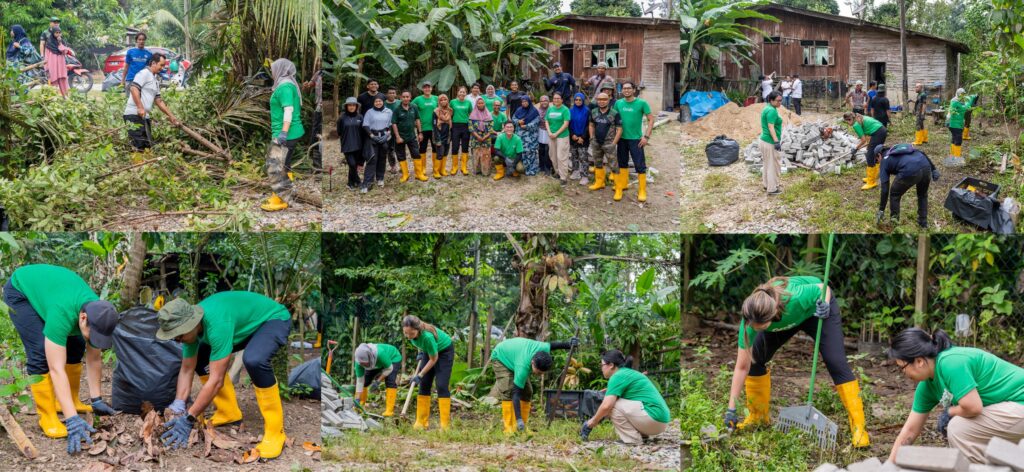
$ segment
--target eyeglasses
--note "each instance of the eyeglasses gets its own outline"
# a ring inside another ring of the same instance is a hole
[[[894,368],[890,370],[895,374],[899,374],[901,373],[905,375],[906,375],[905,369],[911,365],[910,363],[904,363],[901,365],[898,363],[894,362],[893,365]]]

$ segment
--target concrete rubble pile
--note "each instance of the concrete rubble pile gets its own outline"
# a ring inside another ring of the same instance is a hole
[[[371,428],[379,428],[380,424],[371,419],[365,419],[357,412],[352,398],[346,397],[341,397],[330,379],[322,371],[321,388],[321,437],[340,436],[342,429],[356,429],[364,431]]]
[[[786,172],[796,167],[807,169],[819,173],[840,173],[843,167],[849,168],[866,163],[866,149],[859,150],[855,156],[850,155],[860,139],[855,136],[835,127],[830,138],[823,140],[819,139],[821,130],[831,125],[824,122],[809,122],[798,125],[784,127],[781,140],[782,172]],[[756,139],[743,150],[743,156],[749,170],[754,173],[760,173],[763,168],[762,157],[758,147],[758,140]]]
[[[820,465],[814,472],[910,472],[922,471],[943,472],[1024,472],[1024,440],[1017,444],[995,436],[989,443],[985,451],[986,464],[972,464],[960,450],[951,448],[916,446],[903,446],[898,451],[894,462],[883,462],[873,457],[857,463],[851,464],[844,468],[828,463]]]

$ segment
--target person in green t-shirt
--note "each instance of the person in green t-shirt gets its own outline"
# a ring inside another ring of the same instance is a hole
[[[632,358],[624,355],[620,350],[612,349],[602,354],[601,363],[602,374],[608,381],[605,397],[594,415],[583,423],[580,433],[582,441],[588,440],[589,434],[604,418],[609,417],[619,438],[626,444],[642,444],[644,439],[665,432],[670,421],[670,412],[666,402],[654,384],[644,374],[627,367],[632,364]]]
[[[285,210],[293,200],[293,185],[294,175],[290,169],[295,147],[304,134],[304,130],[301,120],[301,107],[302,103],[299,85],[295,78],[296,70],[294,63],[287,59],[281,58],[271,63],[271,75],[274,83],[270,100],[271,131],[274,137],[268,157],[267,170],[271,185],[272,194],[260,207],[265,211],[271,212]]]
[[[970,140],[969,130],[971,126],[973,109],[977,106],[979,96],[977,94],[973,95],[966,96],[966,104],[967,108],[964,113],[964,125],[963,140]]]
[[[38,423],[45,436],[52,438],[67,438],[67,453],[80,452],[82,440],[91,443],[88,433],[96,431],[77,414],[90,412],[103,416],[117,413],[101,398],[102,350],[112,347],[112,334],[121,317],[111,303],[100,299],[79,275],[65,267],[43,264],[21,266],[13,272],[3,288],[3,302],[10,308],[9,315],[25,349],[25,366],[28,374],[41,376],[41,380],[30,387],[38,417]],[[84,357],[88,368],[86,372],[91,405],[85,404],[78,398]],[[64,423],[58,417],[58,413],[64,413]]]
[[[487,111],[493,113],[496,107],[495,104],[499,107],[504,103],[504,99],[496,94],[496,88],[492,85],[487,85],[485,94],[480,98],[484,98],[485,104]]]
[[[412,99],[410,91],[403,91],[401,99],[393,110],[392,119],[393,133],[397,155],[402,175],[399,182],[403,183],[409,180],[409,173],[406,152],[414,165],[414,176],[417,180],[424,181],[428,180],[425,174],[423,164],[420,157],[418,137],[422,126],[419,109],[411,103]]]
[[[451,134],[451,145],[452,165],[449,175],[455,176],[461,168],[462,175],[468,175],[468,163],[470,135],[469,128],[469,116],[475,105],[476,99],[467,99],[467,87],[459,87],[456,99],[450,101],[453,112]]]
[[[624,190],[628,187],[629,175],[629,159],[633,160],[639,183],[637,201],[643,203],[647,200],[646,184],[646,170],[645,149],[652,133],[655,121],[650,105],[638,96],[639,91],[635,83],[631,81],[622,82],[623,99],[615,101],[614,107],[620,116],[622,130],[622,134],[617,146],[617,154],[619,170],[619,174],[615,180],[615,193],[612,200],[620,201]],[[646,127],[642,124],[645,118],[647,122]]]
[[[426,170],[426,162],[429,149],[433,151],[433,160],[437,160],[436,140],[433,139],[433,123],[434,111],[438,106],[438,97],[432,94],[432,83],[426,80],[422,85],[422,95],[415,97],[412,101],[412,105],[415,105],[420,114],[419,118],[420,120],[419,152],[421,161],[421,166]]]
[[[354,400],[365,408],[367,402],[369,386],[375,386],[383,379],[385,383],[385,409],[383,417],[393,417],[397,394],[397,377],[401,369],[402,357],[398,349],[390,344],[378,343],[362,343],[356,349],[353,355],[354,361],[355,387]]]
[[[778,112],[782,102],[782,95],[776,91],[772,91],[765,97],[766,103],[760,115],[760,122],[762,133],[757,142],[759,151],[761,152],[763,165],[762,176],[762,184],[769,196],[781,194],[781,141],[783,121]]]
[[[501,401],[504,434],[512,434],[518,431],[525,431],[531,408],[533,389],[529,380],[531,374],[538,374],[549,371],[553,365],[552,350],[567,349],[579,345],[579,338],[573,337],[569,341],[548,343],[520,337],[514,337],[498,343],[491,352],[491,366],[495,373],[495,382],[488,395]]]
[[[245,291],[227,291],[214,294],[194,305],[179,297],[166,303],[158,312],[159,327],[155,338],[163,340],[173,340],[182,343],[182,361],[178,376],[175,401],[167,408],[177,416],[164,425],[169,429],[160,437],[172,448],[187,448],[190,434],[198,416],[212,403],[216,410],[210,421],[213,426],[236,423],[242,420],[242,413],[238,406],[233,385],[227,374],[231,353],[243,351],[242,361],[254,387],[257,404],[264,418],[264,438],[256,447],[262,460],[279,457],[286,440],[283,413],[278,384],[271,365],[271,357],[287,343],[291,327],[291,315],[285,306],[262,294]],[[190,407],[186,403],[190,396],[195,373],[203,384]]]
[[[570,124],[571,114],[569,109],[562,101],[566,98],[556,91],[552,96],[552,103],[545,113],[545,123],[547,135],[550,141],[549,148],[549,156],[553,169],[557,174],[562,185],[567,184],[569,176],[569,168],[570,158],[569,149],[570,141],[568,128]]]
[[[914,103],[914,113],[916,120],[916,128],[915,139],[913,143],[916,146],[922,144],[927,143],[927,130],[925,127],[925,121],[927,110],[927,104],[928,96],[924,89],[923,84],[919,82],[915,84],[916,99],[911,101]]]
[[[964,89],[958,88],[954,97],[950,102],[949,110],[947,112],[947,125],[951,135],[951,143],[950,152],[951,156],[958,158],[962,158],[962,145],[965,138],[965,115],[970,108],[969,104],[969,100]]]
[[[773,277],[757,287],[743,302],[738,341],[737,359],[733,374],[725,421],[726,428],[733,429],[768,424],[771,382],[767,364],[776,352],[798,332],[802,331],[813,338],[817,335],[818,320],[822,320],[819,350],[841,401],[847,411],[851,428],[852,444],[856,449],[870,446],[858,381],[846,358],[839,304],[831,290],[824,287],[821,278],[811,276]],[[750,415],[740,424],[736,409],[737,400],[744,387],[746,392],[746,405]]]
[[[523,168],[522,161],[522,154],[524,150],[522,138],[516,134],[514,125],[510,122],[506,122],[502,133],[495,138],[494,149],[495,158],[502,164],[504,168],[512,170],[511,177],[518,177],[520,169]]]
[[[893,445],[889,458],[894,461],[899,447],[912,444],[921,434],[931,411],[937,406],[942,406],[936,425],[938,432],[947,438],[950,447],[960,450],[972,463],[986,463],[986,449],[991,439],[997,437],[1016,443],[1024,439],[1024,369],[981,349],[954,346],[946,333],[940,329],[931,334],[919,328],[907,328],[892,339],[889,357],[903,375],[917,384],[911,411]]]
[[[449,387],[454,361],[454,345],[449,335],[432,325],[421,320],[415,316],[408,315],[403,318],[402,325],[403,334],[419,351],[416,371],[410,382],[418,385],[416,418],[413,429],[427,429],[429,425],[431,394],[431,383],[437,388],[439,422],[442,430],[448,430],[450,426],[451,395]]]
[[[397,163],[397,155],[396,136],[394,133],[389,143],[387,160],[390,173],[396,173],[399,171]],[[394,113],[400,104],[400,102],[397,87],[391,86],[387,88],[385,104],[383,105]]]
[[[866,176],[863,180],[864,184],[860,190],[869,190],[878,186],[880,171],[880,161],[874,152],[878,145],[883,145],[887,137],[887,128],[879,121],[874,118],[851,112],[846,112],[843,116],[844,121],[850,125],[860,140],[852,152],[853,156],[861,149],[866,147],[867,155]]]

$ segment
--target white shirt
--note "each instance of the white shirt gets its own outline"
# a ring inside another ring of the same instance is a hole
[[[771,92],[773,87],[772,86],[772,79],[766,79],[761,83],[762,91],[762,97],[766,99]]]
[[[477,99],[481,98],[482,96],[470,93],[466,95],[466,100],[470,100],[469,101],[473,106],[474,109]]]
[[[137,73],[131,83],[132,88],[140,87],[140,98],[147,115],[151,111],[156,98],[160,97],[160,80],[146,67]],[[134,100],[131,94],[129,94],[126,106],[124,111],[124,115],[138,115],[138,109]]]
[[[783,81],[781,84],[781,88],[783,92],[783,97],[790,96],[790,95],[792,91],[792,82],[788,81]]]
[[[802,80],[796,78],[793,82],[792,87],[791,98],[802,98]]]

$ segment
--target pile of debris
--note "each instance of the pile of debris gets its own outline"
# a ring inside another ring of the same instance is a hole
[[[882,462],[874,457],[848,466],[842,469],[832,464],[822,464],[813,472],[901,472],[927,471],[944,472],[1024,472],[1024,439],[1018,444],[996,437],[990,440],[986,450],[986,458],[989,464],[972,464],[960,450],[951,448],[912,446],[903,446],[898,451],[894,462]]]
[[[819,173],[840,173],[843,167],[850,168],[866,162],[866,149],[860,149],[854,156],[852,152],[859,141],[857,137],[839,129],[833,129],[831,133],[822,132],[833,125],[823,122],[810,122],[783,128],[781,143],[782,171],[785,172],[794,167],[804,168]],[[751,172],[760,173],[763,168],[762,157],[756,140],[744,149],[743,156]]]
[[[728,130],[729,136],[742,142],[748,139],[754,139],[761,134],[760,116],[767,104],[763,103],[758,103],[742,107],[733,102],[729,102],[696,121],[686,123],[682,126],[684,135],[703,141],[708,141],[721,134],[723,130]],[[802,118],[791,111],[781,107],[777,110],[785,126],[802,125]]]
[[[356,410],[353,398],[349,397],[341,397],[339,393],[326,373],[321,372],[321,437],[340,436],[342,429],[357,429],[363,431],[372,428],[380,428],[381,426],[378,422],[372,419],[364,419]]]

